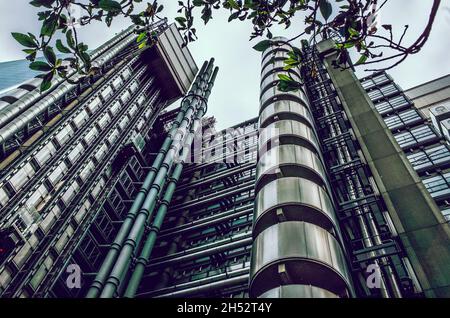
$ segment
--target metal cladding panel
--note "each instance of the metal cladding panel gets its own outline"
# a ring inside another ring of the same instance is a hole
[[[180,96],[186,94],[198,71],[198,68],[188,48],[186,47],[182,47],[183,41],[180,33],[175,24],[171,24],[164,32],[164,33],[160,35],[158,45],[157,44],[158,50],[177,85],[180,91]]]
[[[328,291],[324,289],[309,285],[301,285],[297,284],[297,285],[291,284],[293,285],[284,285],[270,290],[262,294],[259,298],[338,298],[339,296]]]
[[[350,278],[348,274],[344,253],[335,237],[321,227],[305,222],[288,221],[276,224],[266,229],[254,240],[252,254],[250,293],[251,297],[259,296],[270,290],[283,285],[311,285],[329,291],[329,295],[344,297],[348,297],[349,285]]]
[[[409,89],[405,91],[405,93],[408,97],[412,99],[416,99],[422,96],[431,94],[444,89],[450,87],[450,74],[445,75],[445,76],[420,85]]]

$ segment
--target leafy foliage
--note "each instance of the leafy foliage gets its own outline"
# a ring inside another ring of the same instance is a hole
[[[390,67],[396,66],[410,55],[419,52],[428,39],[441,0],[433,0],[432,6],[427,25],[414,43],[408,47],[401,44],[409,26],[405,26],[399,38],[395,39],[392,25],[382,25],[380,30],[387,34],[380,34],[376,19],[377,12],[390,0],[385,0],[380,4],[375,0],[182,0],[178,1],[180,15],[175,19],[183,36],[186,45],[197,39],[197,30],[194,23],[195,12],[200,11],[200,17],[204,24],[208,24],[213,17],[213,12],[222,8],[230,12],[228,21],[249,21],[254,27],[249,39],[266,36],[266,38],[255,45],[254,49],[262,52],[272,45],[272,35],[271,28],[277,24],[289,29],[292,25],[292,19],[299,13],[306,15],[303,26],[294,25],[299,30],[298,35],[288,41],[291,42],[302,37],[310,37],[314,43],[320,38],[337,38],[336,48],[339,52],[337,64],[341,67],[352,67],[347,50],[354,50],[361,55],[355,65],[364,65],[397,59]],[[135,6],[143,0],[87,0],[83,1],[71,0],[32,0],[30,4],[41,9],[37,16],[42,23],[39,35],[16,33],[11,34],[23,47],[28,59],[32,62],[30,66],[44,72],[42,91],[51,87],[51,81],[56,74],[70,81],[68,76],[69,70],[74,69],[81,75],[81,79],[94,73],[88,52],[88,46],[78,40],[75,25],[83,26],[95,21],[103,22],[110,26],[115,17],[121,16],[128,17],[136,27],[137,42],[140,49],[153,45],[157,40],[156,35],[148,30],[148,26],[156,20],[160,20],[159,15],[164,7],[155,0],[148,4],[145,10],[136,13]],[[285,62],[285,70],[300,66],[301,52],[294,50]],[[61,60],[57,59],[51,43],[56,34],[66,35],[56,40],[54,45],[57,51],[70,56]],[[279,80],[284,89],[295,89],[291,79],[284,78]],[[47,66],[35,63],[37,52],[43,52],[46,59]],[[78,6],[83,15],[77,19],[70,14],[72,6]],[[387,50],[395,53],[389,56],[383,56]]]

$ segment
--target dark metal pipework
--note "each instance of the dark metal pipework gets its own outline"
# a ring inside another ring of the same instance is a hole
[[[172,128],[164,142],[152,166],[151,170],[147,176],[108,254],[87,295],[90,298],[101,296],[106,298],[115,296],[118,288],[122,282],[129,267],[133,256],[139,247],[143,237],[145,226],[151,218],[156,205],[157,200],[160,196],[168,173],[172,166],[176,155],[179,150],[180,144],[184,137],[185,133],[193,123],[193,117],[199,105],[204,103],[207,90],[207,82],[212,72],[214,60],[212,59],[209,63],[205,62],[196,79],[190,91],[182,103],[181,110],[174,122]]]

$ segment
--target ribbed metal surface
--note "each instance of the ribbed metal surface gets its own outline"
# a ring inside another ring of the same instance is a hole
[[[309,285],[294,284],[290,285],[284,285],[270,290],[262,294],[259,298],[338,298],[338,296],[324,289],[316,287]]]
[[[291,47],[282,38],[276,38],[274,45],[263,53],[260,110],[259,159],[257,169],[257,175],[253,230],[253,245],[250,278],[250,297],[349,297],[351,293],[350,279],[343,250],[339,241],[340,236],[333,203],[328,192],[329,187],[320,154],[319,144],[310,113],[308,100],[302,88],[294,92],[283,92],[278,90],[279,74],[289,75],[300,82],[299,70],[294,68],[289,73],[283,69],[283,61]]]

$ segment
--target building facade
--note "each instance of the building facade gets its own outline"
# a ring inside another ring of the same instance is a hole
[[[430,104],[429,113],[431,120],[424,115],[424,108],[416,105],[414,99],[407,97],[420,88],[417,88],[403,92],[387,73],[378,73],[361,80],[362,84],[388,128],[390,129],[394,137],[414,169],[418,174],[426,188],[438,205],[446,220],[450,221],[450,214],[448,197],[449,191],[447,187],[450,158],[449,143],[440,130],[440,123],[432,120],[437,118],[432,114],[437,107],[445,107],[445,101]]]
[[[2,248],[0,270],[0,293],[2,297],[85,297],[90,298],[135,297],[216,297],[260,298],[450,297],[450,244],[448,216],[449,184],[446,177],[450,156],[447,143],[387,74],[377,73],[359,81],[347,66],[335,67],[336,52],[330,40],[302,48],[302,65],[285,71],[284,62],[292,48],[284,38],[274,38],[270,47],[262,54],[259,116],[219,132],[214,131],[214,119],[206,117],[208,102],[218,71],[211,59],[198,70],[175,28],[162,23],[154,26],[160,38],[158,46],[136,55],[133,30],[126,30],[94,52],[106,75],[73,89],[62,83],[53,91],[35,99],[27,93],[37,86],[34,80],[10,94],[11,98],[0,105],[0,139],[2,150],[0,191]],[[279,75],[287,75],[303,84],[297,91],[288,92],[278,89]],[[167,105],[182,96],[181,106],[168,112]]]
[[[39,72],[29,69],[29,61],[25,60],[14,61],[4,62],[0,63],[0,100],[7,91],[12,87],[19,85],[24,82],[30,79],[30,78],[39,74]]]
[[[159,116],[169,104],[186,93],[198,69],[188,50],[181,47],[182,39],[175,26],[162,20],[151,27],[159,35],[160,43],[143,52],[138,50],[133,27],[125,30],[91,53],[93,64],[101,70],[98,74],[77,84],[71,84],[57,80],[50,92],[39,94],[40,79],[35,78],[5,93],[0,104],[0,143],[1,147],[0,216],[1,237],[0,294],[4,297],[45,297],[49,295],[70,296],[57,286],[58,275],[67,268],[67,264],[77,264],[84,272],[93,271],[102,254],[97,244],[108,244],[122,217],[134,192],[134,182],[141,179],[142,167],[147,167],[149,140],[164,131],[164,126],[155,130]],[[113,204],[116,210],[108,209],[108,204]]]
[[[413,102],[415,107],[419,109],[426,117],[430,117],[430,108],[436,106],[450,106],[450,74],[445,76],[444,76],[419,85],[409,89],[405,90],[405,95]]]

